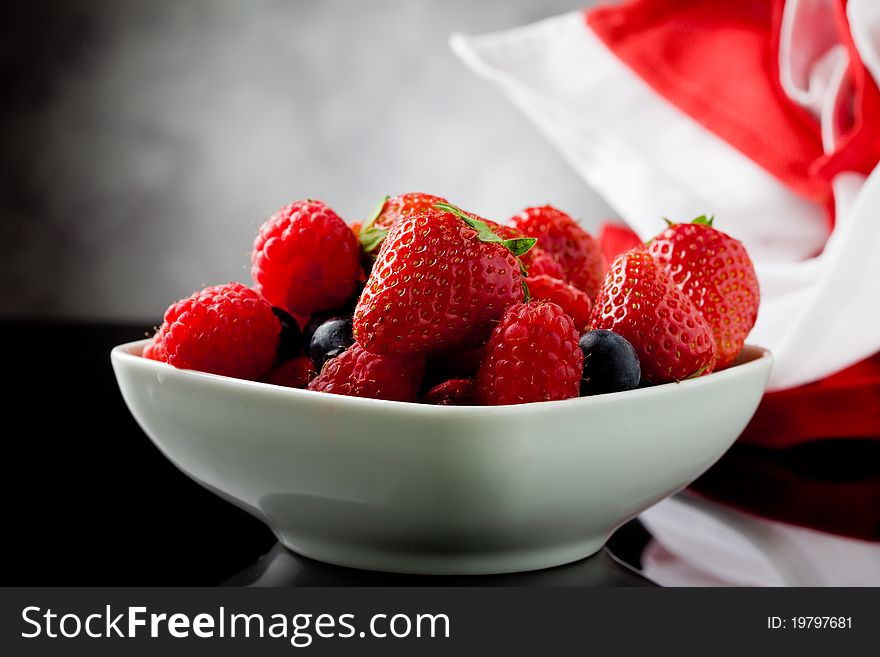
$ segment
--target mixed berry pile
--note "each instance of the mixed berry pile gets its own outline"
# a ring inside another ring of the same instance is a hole
[[[714,228],[705,216],[685,224],[672,224],[651,240],[622,252],[608,264],[597,241],[567,214],[550,206],[527,208],[504,226],[456,207],[439,197],[413,192],[381,201],[368,221],[349,225],[324,203],[306,199],[281,208],[263,224],[255,240],[251,260],[252,288],[236,282],[207,288],[172,305],[143,355],[177,367],[335,394],[442,405],[506,405],[616,392],[701,376],[732,365],[756,319],[760,292],[753,266],[742,244]]]

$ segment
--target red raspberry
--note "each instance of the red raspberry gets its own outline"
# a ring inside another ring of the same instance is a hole
[[[261,380],[266,383],[293,388],[304,388],[316,374],[315,369],[309,356],[303,355],[285,361],[279,364]]]
[[[358,241],[351,229],[334,211],[321,202],[309,200],[296,202],[280,209],[263,224],[254,242],[251,273],[258,292],[271,304],[282,308],[295,315],[306,315],[340,306],[352,295],[361,276]]]
[[[166,357],[163,343],[161,339],[158,329],[150,342],[144,347],[142,354],[144,358],[150,359],[162,362],[166,362]]]
[[[554,302],[533,301],[528,303],[513,305],[506,311],[489,339],[486,356],[477,375],[476,382],[477,398],[481,404],[501,405],[565,399],[578,396],[583,367],[583,354],[578,344],[579,334],[572,319]]]
[[[281,323],[272,310],[271,306],[253,290],[239,283],[230,283],[206,288],[172,305],[166,310],[163,323],[154,339],[154,344],[146,356],[166,362],[178,368],[196,370],[238,378],[257,380],[272,368],[276,358],[280,341]]]
[[[473,379],[450,379],[434,387],[422,397],[422,402],[427,404],[438,405],[469,406],[475,404],[474,395],[474,383]]]
[[[520,258],[529,276],[535,276],[545,274],[563,280],[565,276],[562,268],[553,256],[537,244],[524,254]],[[483,219],[492,228],[493,232],[506,239],[514,239],[528,237],[524,232],[510,225],[503,225]]]
[[[583,334],[589,322],[592,305],[589,297],[586,293],[559,279],[544,275],[528,276],[527,283],[531,296],[535,300],[552,301],[560,306],[566,314],[573,319],[577,330]]]
[[[415,401],[424,369],[424,356],[381,356],[367,352],[356,342],[342,354],[326,362],[320,374],[308,384],[308,389],[318,391],[342,395],[401,401]]]
[[[564,280],[585,292],[594,300],[602,283],[606,267],[606,261],[598,244],[589,233],[567,214],[549,205],[528,208],[512,219],[513,225],[527,235],[538,239],[538,246],[552,255],[560,265],[564,273]]]
[[[546,275],[561,280],[565,280],[565,274],[562,268],[557,261],[551,254],[537,246],[525,254],[522,259],[529,276],[535,276]]]

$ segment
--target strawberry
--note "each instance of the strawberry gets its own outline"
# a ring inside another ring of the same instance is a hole
[[[373,212],[372,217],[357,227],[356,233],[365,254],[375,254],[390,230],[398,219],[425,211],[432,208],[438,203],[447,203],[443,198],[423,193],[408,193],[402,195],[391,197],[386,196],[378,205]]]
[[[549,205],[528,208],[512,219],[513,225],[527,236],[538,238],[540,247],[553,256],[562,268],[564,275],[564,280],[585,292],[594,300],[600,286],[606,269],[606,261],[598,244],[590,234],[586,231],[569,215]]]
[[[683,380],[710,372],[716,361],[716,347],[711,327],[687,295],[677,288],[670,274],[643,248],[639,247],[620,255],[613,261],[595,302],[591,317],[590,330],[605,329],[613,331],[627,339],[634,347],[639,357],[643,380],[652,384]]]
[[[589,322],[592,304],[588,295],[584,292],[559,279],[545,275],[531,276],[526,279],[532,299],[551,301],[559,305],[567,315],[573,319],[579,332],[584,332]]]
[[[739,353],[757,318],[760,296],[759,286],[754,267],[744,246],[738,241],[713,227],[711,218],[703,216],[686,225],[669,222],[669,227],[650,242],[648,252],[670,272],[677,287],[686,293],[711,326],[718,350],[718,360],[714,369],[722,369],[730,365]]]
[[[571,318],[554,302],[532,301],[509,307],[492,333],[486,348],[486,355],[476,376],[476,392],[479,403],[489,405],[501,405],[565,399],[578,396],[583,368],[583,354],[579,346],[579,334]]]
[[[524,281],[518,256],[534,245],[535,239],[504,240],[492,232],[487,224],[450,205],[438,204],[437,208],[399,218],[385,240],[354,313],[354,335],[357,342],[367,350],[378,354],[401,354],[422,353],[477,346],[487,338],[497,320],[508,306],[524,299]]]

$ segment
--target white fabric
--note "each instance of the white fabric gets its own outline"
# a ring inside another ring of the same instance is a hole
[[[642,556],[643,573],[662,586],[880,586],[880,544],[841,537],[759,518],[704,500],[679,496],[663,501],[639,516],[654,537]]]
[[[453,35],[450,46],[473,71],[499,86],[512,101],[558,149],[575,170],[614,207],[620,216],[645,240],[663,229],[661,216],[685,220],[704,213],[716,214],[716,226],[744,242],[756,265],[763,295],[758,322],[748,341],[770,348],[776,358],[769,389],[785,388],[823,378],[880,350],[880,293],[869,267],[873,245],[880,243],[880,171],[866,179],[854,174],[843,174],[834,181],[837,225],[829,238],[821,210],[793,194],[751,160],[661,98],[606,48],[586,26],[579,11],[506,32],[478,37]],[[831,149],[840,133],[832,120],[836,104],[848,101],[845,74],[847,55],[825,23],[829,0],[788,0],[780,51],[782,80],[788,94],[821,120],[825,147]],[[849,0],[848,11],[856,44],[875,77],[880,68],[880,1]]]

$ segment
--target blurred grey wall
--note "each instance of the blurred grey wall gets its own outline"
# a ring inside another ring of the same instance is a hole
[[[502,220],[529,204],[551,202],[579,216],[590,228],[609,211],[506,100],[470,73],[451,53],[446,42],[451,31],[479,33],[509,28],[594,3],[574,0],[405,1],[180,1],[124,2],[87,0],[46,4],[16,3],[4,23],[0,55],[4,84],[0,165],[0,266],[4,284],[0,316],[158,319],[168,303],[206,284],[248,279],[248,253],[257,225],[285,202],[306,197],[324,199],[350,222],[366,215],[380,196],[418,190],[438,194],[486,216]]]

